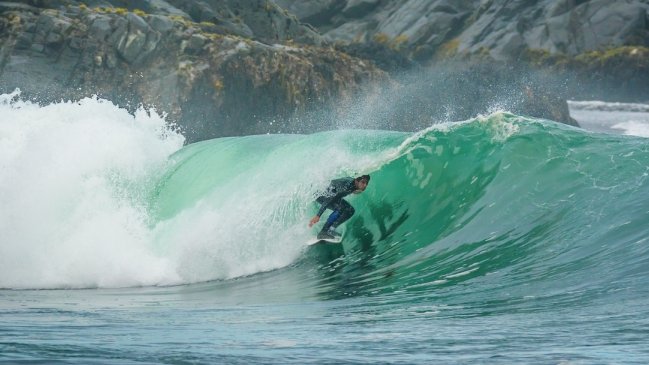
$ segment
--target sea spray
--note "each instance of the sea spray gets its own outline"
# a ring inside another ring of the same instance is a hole
[[[167,127],[163,117],[140,109],[133,115],[107,101],[89,97],[78,102],[62,102],[43,106],[20,100],[19,93],[1,96],[0,105],[0,233],[0,287],[17,288],[79,287],[146,285],[177,281],[173,266],[166,258],[157,256],[151,249],[152,232],[148,229],[145,195],[146,187],[167,164],[167,157],[182,146],[184,138]]]

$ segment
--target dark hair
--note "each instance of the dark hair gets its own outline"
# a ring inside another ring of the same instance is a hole
[[[368,175],[363,175],[361,176],[360,176],[355,179],[356,181],[360,181],[365,180],[368,184],[370,180],[370,176]]]

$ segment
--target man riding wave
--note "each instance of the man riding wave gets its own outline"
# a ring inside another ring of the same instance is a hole
[[[329,186],[322,195],[315,199],[321,206],[318,212],[309,222],[309,227],[311,227],[319,221],[321,216],[327,208],[332,210],[332,211],[322,229],[317,236],[318,239],[335,239],[340,237],[339,233],[335,231],[338,226],[349,219],[354,214],[355,210],[343,197],[353,193],[358,194],[364,191],[369,183],[370,175],[363,175],[355,178],[348,177],[332,180]]]

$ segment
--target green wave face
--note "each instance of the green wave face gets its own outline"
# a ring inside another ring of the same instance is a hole
[[[152,224],[160,228],[159,250],[163,251],[196,232],[228,245],[212,246],[211,260],[195,259],[193,266],[203,266],[199,274],[184,275],[189,280],[221,278],[262,271],[292,264],[304,253],[304,242],[314,234],[305,227],[316,207],[312,199],[330,180],[339,176],[369,173],[373,177],[365,193],[348,198],[358,213],[347,223],[343,258],[325,269],[345,281],[346,292],[365,293],[436,290],[437,295],[471,295],[459,284],[475,279],[481,292],[508,291],[537,292],[541,286],[545,292],[610,281],[638,268],[649,257],[642,243],[649,232],[647,167],[649,163],[648,145],[645,139],[595,134],[548,122],[498,112],[490,116],[451,125],[439,126],[414,134],[379,131],[337,131],[304,136],[272,135],[219,139],[188,146],[172,156],[172,166],[158,184],[150,202],[154,218]],[[245,270],[231,271],[236,266],[250,266]],[[214,273],[215,266],[232,268]]]
[[[332,177],[363,172],[378,168],[382,162],[396,153],[396,149],[405,136],[401,133],[380,132],[381,139],[373,138],[374,131],[341,131],[306,136],[294,135],[254,136],[218,139],[190,145],[171,156],[169,168],[153,190],[148,204],[158,255],[170,258],[176,265],[183,283],[235,277],[284,267],[297,260],[312,234],[306,225],[315,207],[313,201],[317,191],[325,188]]]

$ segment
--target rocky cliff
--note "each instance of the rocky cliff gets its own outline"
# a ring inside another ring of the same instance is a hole
[[[553,53],[575,55],[605,47],[615,47],[629,44],[649,46],[649,23],[647,19],[649,0],[612,1],[608,0],[433,0],[429,1],[413,0],[275,0],[279,5],[295,14],[303,21],[317,27],[326,39],[353,42],[367,42],[378,39],[404,50],[413,58],[422,61],[430,61],[436,56],[448,57],[449,53],[489,55],[497,60],[515,59],[528,49],[541,49]]]
[[[381,82],[389,80],[388,75],[370,63],[323,45],[320,35],[271,2],[258,0],[201,2],[202,1],[101,1],[84,3],[67,1],[32,1],[26,4],[0,2],[0,87],[4,93],[20,87],[24,96],[41,101],[77,99],[94,94],[126,107],[149,106],[168,114],[169,120],[177,121],[190,142],[220,136],[262,133],[302,131],[307,128],[296,120],[315,109],[331,109],[363,90],[370,90]]]
[[[513,64],[517,67],[528,66],[533,72],[546,71],[549,79],[565,84],[565,94],[572,97],[643,101],[649,101],[649,57],[649,0],[612,1],[608,0],[430,0],[275,0],[278,4],[297,15],[299,19],[316,27],[327,40],[343,43],[347,52],[378,60],[377,64],[387,69],[398,67],[408,69],[412,64],[395,58],[377,45],[382,45],[406,58],[422,65],[435,67],[440,63],[490,63],[494,65]]]
[[[319,1],[263,0],[31,0],[20,2],[0,2],[0,92],[8,92],[20,87],[24,96],[43,102],[97,95],[132,109],[144,104],[168,114],[168,120],[177,122],[190,142],[220,136],[262,133],[310,132],[342,126],[415,130],[441,120],[460,120],[500,107],[518,113],[572,123],[565,99],[587,86],[592,96],[604,81],[616,83],[619,93],[638,97],[637,89],[646,90],[647,0],[630,0],[622,2],[564,0],[560,1],[410,0],[323,0]]]

